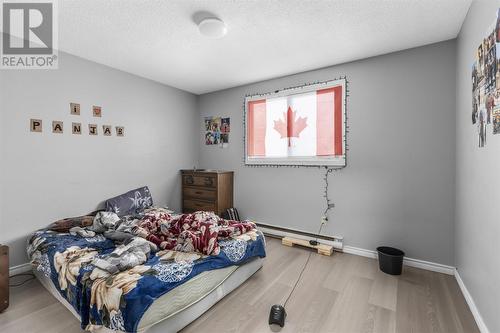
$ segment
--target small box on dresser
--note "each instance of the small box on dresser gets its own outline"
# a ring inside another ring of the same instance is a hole
[[[234,173],[232,171],[212,170],[201,169],[199,170],[181,170],[182,184],[182,209],[183,213],[188,213],[196,211],[213,211],[219,216],[227,209],[233,207],[233,177]]]

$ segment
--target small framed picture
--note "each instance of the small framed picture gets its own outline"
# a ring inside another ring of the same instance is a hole
[[[76,103],[70,103],[70,114],[73,115],[80,115],[80,104]]]
[[[102,117],[102,108],[99,106],[93,106],[93,116],[96,117]]]

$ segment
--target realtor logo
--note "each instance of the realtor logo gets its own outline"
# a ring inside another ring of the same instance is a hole
[[[20,2],[4,1],[2,4],[2,25],[3,37],[2,42],[1,65],[1,69],[57,69],[57,13],[56,9],[57,1],[53,0],[44,0],[46,1]]]

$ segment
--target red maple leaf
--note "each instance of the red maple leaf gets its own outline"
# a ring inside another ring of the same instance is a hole
[[[299,137],[300,133],[307,127],[307,118],[300,117],[296,119],[297,116],[296,111],[292,111],[292,109],[289,105],[287,112],[283,113],[284,120],[280,119],[274,122],[274,129],[280,134],[281,138],[288,138],[288,146],[291,146],[291,142],[290,137]]]

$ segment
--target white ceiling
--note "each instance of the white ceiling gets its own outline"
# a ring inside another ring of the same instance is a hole
[[[472,0],[206,0],[67,0],[59,2],[59,48],[69,53],[128,72],[198,94],[209,92],[267,79],[346,62],[450,39],[456,37]],[[195,22],[205,15],[203,12],[213,13],[226,22],[229,31],[226,37],[218,40],[207,39],[199,34]]]

